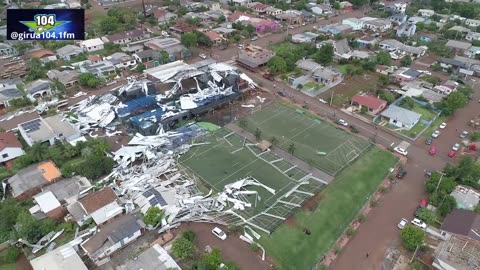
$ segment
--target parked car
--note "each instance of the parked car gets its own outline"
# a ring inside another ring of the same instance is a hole
[[[251,41],[255,41],[259,38],[255,36],[256,37],[251,38]]]
[[[436,130],[432,133],[431,137],[434,138],[438,138],[440,135],[440,131]]]
[[[199,54],[199,57],[203,59],[206,59],[208,57],[204,54]]]
[[[404,218],[402,218],[400,222],[399,222],[397,226],[399,229],[403,229],[408,223],[408,220]]]
[[[436,146],[432,146],[429,150],[429,154],[433,156],[434,155],[436,155],[437,151],[437,150]]]
[[[212,230],[212,234],[216,236],[222,240],[224,240],[228,237],[227,236],[220,228],[216,227],[213,229]]]
[[[431,145],[433,141],[434,140],[430,137],[428,137],[427,139],[426,137],[425,144],[427,145]]]
[[[416,218],[412,220],[411,223],[416,226],[422,229],[426,229],[427,228],[427,224],[419,219],[417,218]]]
[[[443,123],[441,123],[439,127],[440,129],[444,129],[447,125],[444,121]]]
[[[457,151],[458,151],[460,147],[460,144],[459,143],[455,143],[452,147],[452,149],[450,150]]]
[[[399,169],[399,170],[396,175],[397,178],[399,179],[403,179],[407,174],[407,172],[403,169]]]
[[[450,150],[448,154],[448,157],[453,158],[456,156],[456,151],[452,150]]]
[[[407,156],[408,152],[406,149],[401,148],[397,146],[397,147],[394,148],[394,151],[402,155]]]
[[[346,127],[347,125],[348,127],[348,122],[344,121],[346,120],[340,119],[338,120],[338,124],[339,124]]]
[[[282,91],[278,91],[277,94],[282,97],[285,97],[285,95]]]
[[[460,134],[460,138],[463,139],[467,138],[469,133],[467,132],[469,131],[464,131]]]

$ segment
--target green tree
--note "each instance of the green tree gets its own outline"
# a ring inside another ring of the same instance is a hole
[[[39,239],[51,231],[55,228],[55,224],[53,220],[49,218],[44,219],[39,221],[26,210],[21,210],[17,217],[15,228],[16,226],[16,236],[19,238],[25,239],[30,242],[33,243],[37,242]]]
[[[211,39],[204,33],[199,31],[194,31],[193,33],[196,35],[197,43],[199,46],[210,47],[214,44],[213,43]]]
[[[455,198],[447,194],[443,201],[438,208],[439,214],[443,217],[444,217],[448,214],[454,209],[456,208],[457,204]]]
[[[247,127],[247,121],[245,119],[241,119],[239,122],[239,127],[243,129],[246,129]]]
[[[15,263],[17,259],[21,252],[19,248],[15,247],[12,247],[8,248],[5,258],[5,262],[8,263]]]
[[[413,251],[419,246],[422,245],[424,240],[425,236],[424,232],[420,229],[412,225],[407,225],[401,232],[401,237],[404,245],[408,250]]]
[[[248,36],[252,36],[256,31],[255,27],[250,24],[248,24],[245,28],[246,32],[247,30]]]
[[[378,52],[376,56],[376,63],[380,65],[387,65],[387,66],[391,65],[391,59],[389,53],[385,51],[382,50]]]
[[[381,85],[388,85],[386,84],[390,83],[390,79],[388,75],[382,74],[381,74],[379,78],[379,83],[380,81]]]
[[[212,248],[214,249],[209,253],[204,254],[202,259],[198,266],[197,270],[217,270],[222,262],[222,257],[220,249],[216,248]]]
[[[181,37],[181,43],[188,48],[191,48],[197,45],[197,36],[195,33],[191,32],[186,32],[188,33],[184,33]]]
[[[278,56],[274,56],[268,63],[269,71],[272,74],[278,74],[287,72],[287,65],[286,61],[282,58]]]
[[[435,223],[436,221],[436,214],[432,211],[428,209],[424,208],[420,208],[417,213],[417,217],[422,220],[426,223],[430,225]]]
[[[221,15],[217,20],[217,22],[222,23],[226,21],[226,17],[223,15]]]
[[[270,143],[273,145],[277,145],[278,143],[278,139],[274,136],[273,135],[270,139]]]
[[[111,150],[110,146],[107,140],[105,139],[94,139],[96,140],[92,140],[92,145],[93,151],[95,155],[102,156],[104,155]]]
[[[261,139],[262,133],[260,129],[258,127],[255,131],[254,135],[257,141],[259,141]]]
[[[412,98],[408,97],[405,97],[401,102],[401,106],[407,109],[413,109],[415,107],[415,103]]]
[[[182,259],[189,259],[193,257],[195,251],[195,247],[193,243],[185,238],[181,237],[175,240],[172,245],[172,252],[175,257]]]
[[[95,88],[101,84],[102,82],[102,80],[93,74],[91,73],[82,73],[79,77],[79,84],[83,86],[91,88]]]
[[[120,27],[120,23],[118,19],[114,17],[107,16],[101,20],[99,24],[100,28],[100,31],[105,34],[108,34],[113,33],[118,31]]]
[[[26,80],[27,82],[34,81],[38,79],[44,78],[48,77],[46,76],[47,70],[43,68],[41,63],[39,59],[33,58],[28,62],[27,66],[26,71],[27,69]]]
[[[192,231],[192,230],[188,230],[182,233],[182,237],[190,241],[191,242],[193,242],[196,236],[195,232]]]
[[[323,65],[328,65],[332,63],[333,62],[334,50],[332,45],[330,44],[324,44],[313,57],[315,61]]]
[[[293,155],[296,149],[295,144],[293,143],[291,143],[288,147],[287,151],[292,155]]]
[[[39,162],[45,160],[48,156],[48,146],[45,144],[39,143],[37,143],[33,145],[32,146],[28,151],[29,153],[35,161]]]
[[[0,203],[0,241],[3,242],[7,241],[10,237],[18,216],[20,209],[16,202],[12,199],[8,199]]]
[[[164,212],[163,210],[159,208],[154,206],[155,207],[150,207],[146,212],[144,218],[144,222],[148,225],[155,226],[161,222]]]
[[[408,55],[404,56],[401,60],[401,65],[407,67],[405,66],[410,66],[412,63],[412,58]]]
[[[146,68],[145,64],[141,63],[139,63],[135,69],[136,72],[142,73]]]
[[[439,107],[444,115],[450,115],[454,114],[456,110],[462,108],[466,106],[468,102],[468,98],[462,93],[457,91],[455,91],[442,101],[438,103],[437,102],[437,107]]]
[[[178,9],[177,13],[179,16],[183,16],[188,13],[188,8],[186,6],[182,6]]]

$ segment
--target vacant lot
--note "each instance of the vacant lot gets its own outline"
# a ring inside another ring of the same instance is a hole
[[[361,92],[376,91],[377,87],[378,78],[376,74],[371,74],[367,73],[363,75],[346,76],[343,82],[339,84],[331,89],[321,94],[320,97],[325,100],[330,101],[333,92],[333,104],[340,107],[349,102],[353,96]],[[340,71],[345,68],[345,66],[341,66]]]
[[[264,235],[260,240],[262,246],[266,248],[268,254],[274,258],[278,269],[311,269],[328,251],[350,223],[354,219],[358,212],[388,173],[388,169],[394,166],[397,160],[390,152],[374,148],[369,150],[366,154],[338,176],[339,177],[320,193],[320,200],[316,209],[311,212],[298,212],[291,223],[280,225],[271,236]],[[310,235],[306,235],[305,231],[309,231]]]

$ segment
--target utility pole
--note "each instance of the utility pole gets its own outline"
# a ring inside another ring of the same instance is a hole
[[[143,13],[145,20],[147,16],[146,11],[145,0],[142,0],[143,9]]]
[[[438,172],[442,175],[441,176],[435,190],[436,193],[438,189],[441,182],[443,178],[444,174],[443,172]]]

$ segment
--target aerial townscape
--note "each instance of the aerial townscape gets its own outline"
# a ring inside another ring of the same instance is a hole
[[[4,0],[0,9],[0,270],[162,270],[185,269],[208,270],[405,270],[480,270],[480,0],[215,0]],[[11,9],[84,9],[85,18],[85,40],[12,40],[7,37],[7,11]]]

